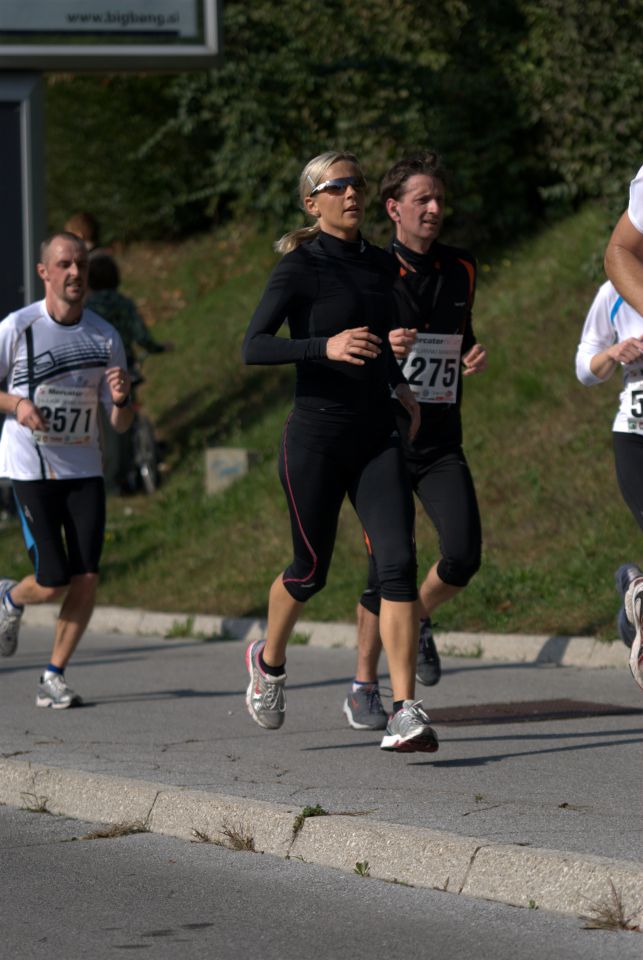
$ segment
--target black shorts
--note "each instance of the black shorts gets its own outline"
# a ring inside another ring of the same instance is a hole
[[[17,506],[26,545],[34,567],[36,580],[41,586],[56,587],[68,585],[72,576],[98,572],[104,537],[105,523],[105,495],[103,477],[73,479],[24,481],[12,480]]]

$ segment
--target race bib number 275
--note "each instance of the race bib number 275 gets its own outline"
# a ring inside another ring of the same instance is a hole
[[[406,358],[398,361],[402,371],[417,400],[422,403],[445,403],[450,404],[456,402],[459,381],[462,335],[418,334],[412,350]]]

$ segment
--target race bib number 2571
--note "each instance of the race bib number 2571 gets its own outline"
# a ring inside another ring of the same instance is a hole
[[[456,402],[460,370],[462,335],[418,334],[412,350],[406,358],[398,361],[402,371],[417,400],[422,403],[444,403],[451,404]]]
[[[96,390],[91,388],[42,384],[35,391],[34,401],[48,425],[48,431],[33,431],[34,440],[40,444],[64,444],[83,445],[91,442],[97,402]]]

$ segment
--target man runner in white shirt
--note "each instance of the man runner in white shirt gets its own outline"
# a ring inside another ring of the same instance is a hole
[[[621,217],[612,235],[605,254],[605,270],[616,291],[639,318],[638,341],[640,345],[643,328],[643,166],[631,182],[628,209]],[[630,666],[636,682],[643,688],[643,571],[635,564],[625,564],[616,572],[616,586],[623,599],[623,607],[619,615],[619,627],[623,640],[631,645]],[[643,430],[640,417],[636,417],[638,406],[635,399],[632,413],[639,426],[630,428],[630,451],[620,470],[627,464],[634,501],[625,497],[640,526],[643,503]],[[625,387],[622,399],[628,390],[627,364],[632,362],[630,357],[615,356],[614,360],[624,365]],[[632,388],[634,397],[641,396],[636,384]],[[639,371],[638,381],[643,380],[643,372]],[[612,349],[617,349],[622,345],[617,342]]]
[[[588,387],[608,380],[619,366],[622,372],[623,384],[618,410],[613,423],[613,443],[617,480],[623,497],[639,526],[643,529],[643,317],[622,298],[610,282],[606,282],[599,289],[586,318],[576,356],[576,371],[578,379]],[[630,665],[635,681],[643,687],[640,658],[641,652],[641,636],[628,617],[625,606],[619,611],[618,626],[623,640],[631,650]],[[626,596],[631,583],[643,575],[639,567],[633,563],[621,565],[616,574],[616,586],[622,597]]]
[[[112,427],[121,433],[131,425],[130,385],[122,342],[115,329],[95,313],[83,308],[89,268],[85,243],[73,234],[61,232],[43,241],[38,271],[45,288],[45,299],[13,312],[0,323],[0,380],[6,380],[6,391],[0,393],[0,411],[6,417],[0,441],[0,475],[11,478],[27,548],[35,571],[18,582],[8,579],[0,580],[0,654],[8,657],[15,652],[23,606],[64,598],[59,614],[50,661],[40,680],[35,705],[63,709],[83,701],[65,684],[64,671],[93,613],[105,524],[105,500],[97,418],[99,402],[106,408]]]

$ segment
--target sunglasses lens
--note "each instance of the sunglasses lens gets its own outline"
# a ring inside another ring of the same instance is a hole
[[[348,177],[338,178],[325,181],[319,184],[311,191],[311,196],[321,192],[326,192],[338,195],[344,193],[346,189],[350,186],[357,190],[364,190],[366,185],[363,177],[359,176],[350,176]]]

